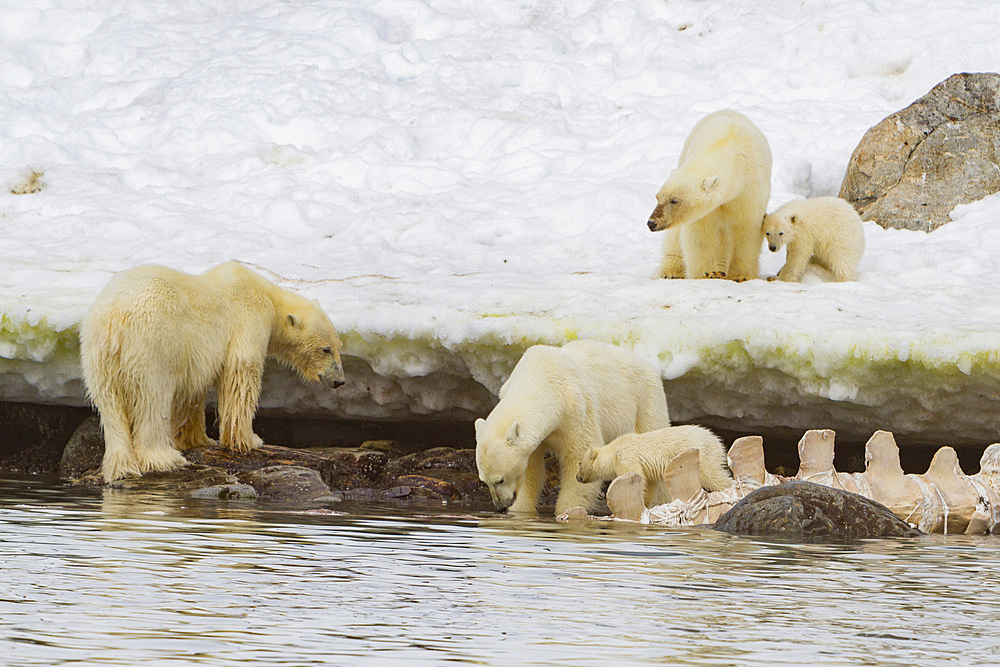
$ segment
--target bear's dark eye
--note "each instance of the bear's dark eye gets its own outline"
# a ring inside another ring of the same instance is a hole
[[[673,205],[677,205],[679,202],[680,201],[676,198],[672,198],[669,200],[669,204]]]
[[[783,232],[779,232],[778,235],[781,236],[783,235]]]
[[[325,354],[331,354],[331,349],[329,346],[322,348],[322,352]]]
[[[503,478],[499,478],[495,483],[495,485],[501,485],[504,483],[504,479]]]

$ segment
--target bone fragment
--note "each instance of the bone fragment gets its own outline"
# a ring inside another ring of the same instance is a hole
[[[632,521],[639,521],[645,508],[643,496],[643,482],[642,477],[639,473],[633,472],[618,477],[611,482],[606,494],[606,499],[609,509],[616,518]]]
[[[796,479],[808,481],[857,493],[857,488],[855,482],[849,474],[842,474],[837,472],[834,467],[834,455],[835,431],[828,429],[808,430],[803,436],[798,445],[800,465]]]
[[[866,470],[862,473],[855,473],[855,483],[859,493],[886,506],[898,516],[904,518],[910,517],[924,496],[917,481],[904,474],[900,462],[898,446],[890,432],[880,430],[874,433],[866,444],[865,451]]]

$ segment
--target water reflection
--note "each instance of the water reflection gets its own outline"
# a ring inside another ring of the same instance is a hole
[[[710,531],[669,529],[603,522],[559,524],[549,519],[529,521],[447,507],[402,508],[345,505],[310,511],[246,503],[195,501],[154,494],[84,491],[22,481],[0,482],[0,561],[6,582],[0,590],[0,622],[7,665],[164,663],[218,665],[238,663],[285,665],[462,661],[492,664],[602,664],[626,662],[688,664],[925,664],[929,662],[992,663],[996,649],[995,610],[999,603],[997,540],[986,537],[936,536],[910,541],[871,541],[853,545],[795,545],[732,537]]]

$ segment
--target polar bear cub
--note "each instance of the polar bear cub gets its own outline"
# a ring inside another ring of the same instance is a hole
[[[610,480],[636,471],[643,478],[643,494],[646,507],[651,507],[672,501],[663,482],[669,463],[678,455],[691,448],[699,449],[700,480],[702,487],[710,491],[720,491],[734,484],[726,462],[726,450],[721,440],[708,429],[693,424],[663,428],[641,434],[635,433],[623,435],[604,446],[594,450],[581,462],[577,478],[582,483]]]
[[[778,280],[795,282],[801,280],[809,264],[814,264],[827,270],[835,281],[856,280],[858,267],[865,248],[865,239],[860,216],[848,202],[838,197],[829,196],[788,202],[764,218],[762,228],[770,251],[775,252],[787,245],[786,263],[777,276]]]

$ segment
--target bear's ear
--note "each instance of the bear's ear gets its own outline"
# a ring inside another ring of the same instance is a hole
[[[475,428],[475,432],[478,437],[482,430],[485,424],[485,420],[481,418],[477,418],[474,424]]]
[[[718,184],[718,177],[715,175],[711,175],[704,179],[701,186],[703,190],[707,193],[711,192],[715,190]]]
[[[520,428],[519,423],[515,421],[511,423],[506,432],[505,437],[509,444],[516,444],[520,434]]]
[[[288,322],[291,327],[298,327],[300,323],[300,319],[293,313],[288,313],[287,318]]]

